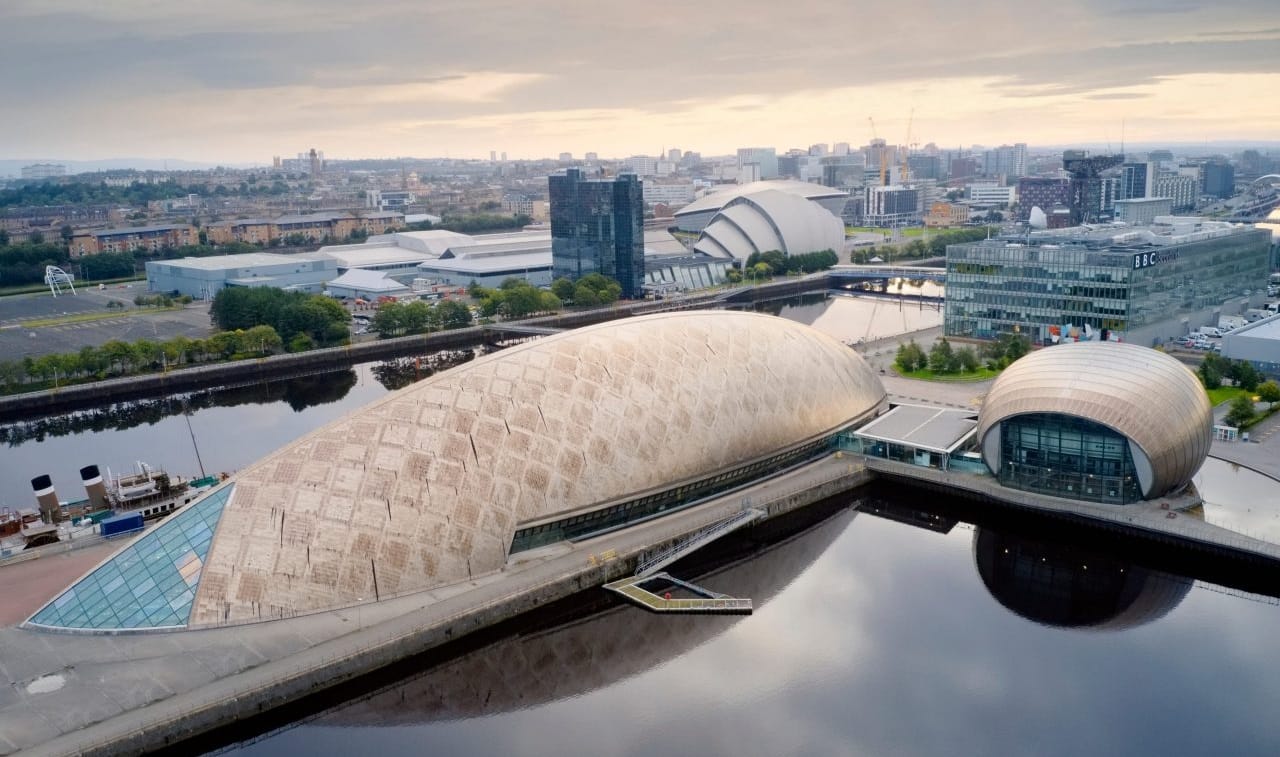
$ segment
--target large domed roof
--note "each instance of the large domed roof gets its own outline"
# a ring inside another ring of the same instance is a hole
[[[1179,361],[1161,352],[1133,344],[1109,342],[1083,342],[1053,346],[1035,351],[1015,362],[1000,375],[990,389],[979,416],[977,437],[983,444],[984,461],[996,471],[1000,463],[986,442],[988,435],[1006,418],[1029,413],[1055,413],[1083,418],[1112,429],[1136,445],[1145,460],[1137,469],[1145,498],[1163,495],[1189,482],[1208,454],[1213,432],[1212,408],[1198,378]]]
[[[703,230],[694,247],[695,251],[716,257],[744,261],[752,254],[777,250],[789,255],[809,253],[824,250],[841,251],[844,241],[844,223],[818,204],[793,194],[769,190],[736,198],[723,207]]]

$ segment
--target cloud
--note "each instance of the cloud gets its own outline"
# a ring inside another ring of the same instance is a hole
[[[1125,100],[1146,99],[1152,97],[1151,93],[1139,92],[1117,92],[1113,93],[1098,93],[1086,95],[1085,98],[1091,100]]]
[[[859,8],[856,16],[818,0],[783,3],[715,1],[624,4],[569,0],[530,3],[511,0],[437,1],[383,0],[353,7],[338,0],[223,0],[217,3],[186,4],[146,0],[9,0],[0,11],[0,67],[25,74],[3,79],[0,96],[21,104],[35,123],[94,114],[97,140],[107,155],[153,149],[153,144],[130,136],[138,113],[190,111],[193,102],[249,106],[264,116],[259,127],[242,122],[259,143],[289,143],[342,130],[367,107],[366,154],[386,147],[395,155],[430,147],[430,139],[395,147],[386,144],[405,135],[380,125],[460,123],[467,118],[529,121],[519,114],[540,114],[563,127],[568,116],[589,112],[675,116],[698,104],[738,101],[721,113],[720,135],[731,135],[746,114],[765,113],[795,93],[843,90],[855,84],[872,91],[855,124],[904,87],[915,93],[961,81],[983,81],[998,97],[1013,101],[1095,94],[1191,75],[1280,73],[1280,41],[1266,29],[1238,40],[1235,33],[1262,18],[1270,2],[1242,0],[1202,8],[1184,3],[1177,13],[1156,14],[1157,0],[1069,3],[1028,0],[1017,14],[982,7],[936,6],[918,0]],[[0,140],[18,152],[64,152],[44,130],[0,124]],[[186,128],[201,143],[231,152],[247,134],[221,135],[196,123]],[[525,154],[521,135],[506,136],[512,154]],[[851,37],[832,32],[854,22],[861,32]],[[312,122],[273,112],[289,106]],[[213,124],[237,120],[213,110]],[[808,110],[810,124],[824,119],[822,111]],[[462,148],[488,153],[478,142]],[[1115,98],[1081,97],[1100,103]]]

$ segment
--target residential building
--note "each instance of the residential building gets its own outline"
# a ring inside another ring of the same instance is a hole
[[[645,181],[643,185],[644,202],[650,205],[661,203],[678,208],[688,204],[694,200],[694,187],[692,182],[684,181],[669,182]]]
[[[515,215],[525,215],[535,221],[546,221],[549,217],[548,203],[544,200],[529,195],[514,193],[510,193],[503,196],[502,207],[505,212]]]
[[[1018,143],[1014,145],[1003,145],[983,153],[983,173],[987,176],[994,177],[999,176],[1011,178],[1021,177],[1026,174],[1027,145],[1023,143]]]
[[[591,273],[599,273],[619,281],[625,298],[637,298],[643,295],[644,273],[643,216],[644,211],[642,182],[633,174],[627,173],[611,179],[586,179],[580,170],[571,168],[562,173],[548,177],[549,187],[554,277],[575,280]]]
[[[890,185],[888,186],[868,186],[864,188],[864,223],[869,226],[890,227],[914,225],[921,220],[919,197],[919,190],[912,186]]]
[[[274,222],[267,219],[254,219],[250,218],[220,221],[207,224],[204,229],[208,243],[218,245],[240,242],[265,246],[278,236]]]
[[[1227,198],[1235,195],[1235,185],[1234,169],[1232,165],[1225,161],[1211,161],[1203,165],[1203,190],[1204,194],[1219,198]]]
[[[21,178],[32,180],[44,180],[66,176],[66,166],[62,164],[44,163],[31,164],[20,169]]]
[[[778,160],[775,148],[741,148],[737,150],[737,162],[740,175],[745,171],[749,171],[749,166],[756,166],[755,170],[751,172],[753,176],[752,180],[763,180],[779,177],[779,171]],[[745,181],[741,183],[749,183]]]
[[[374,189],[366,191],[366,207],[382,210],[398,210],[403,212],[406,207],[414,204],[417,200],[415,193],[407,190],[382,190]]]
[[[156,252],[166,247],[173,248],[197,244],[199,240],[196,228],[189,224],[170,224],[139,227],[131,227],[111,229],[79,230],[74,232],[69,244],[69,253],[72,258],[101,253],[140,250]]]
[[[1070,194],[1070,181],[1064,178],[1023,177],[1018,180],[1017,188],[1018,220],[1025,222],[1029,217],[1032,207],[1040,207],[1047,215],[1053,207],[1068,205]]]
[[[1172,199],[1163,197],[1124,199],[1115,201],[1115,220],[1127,223],[1132,226],[1148,226],[1155,222],[1156,218],[1170,215],[1172,211]]]
[[[1166,197],[1170,198],[1174,212],[1189,210],[1194,208],[1199,194],[1199,185],[1195,177],[1177,174],[1165,174],[1154,177],[1152,195],[1158,197]]]
[[[990,339],[1009,332],[1022,334],[1039,344],[1088,339],[1121,340],[1152,346],[1205,325],[1216,325],[1219,314],[1240,313],[1261,303],[1267,280],[1268,231],[1196,218],[1162,217],[1152,227],[1088,229],[1079,227],[998,237],[947,247],[947,293],[944,322],[946,335]]]
[[[1124,163],[1121,168],[1119,195],[1118,199],[1124,200],[1153,197],[1155,174],[1155,164],[1150,162]]]
[[[658,171],[658,159],[646,156],[632,156],[623,161],[624,169],[628,170],[640,177],[648,177],[657,175]]]

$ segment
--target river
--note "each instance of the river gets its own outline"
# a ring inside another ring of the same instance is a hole
[[[399,754],[644,755],[1267,754],[1280,753],[1280,736],[1269,709],[1280,697],[1280,658],[1272,653],[1280,609],[1269,602],[1149,569],[1130,557],[1086,552],[1055,541],[1054,533],[945,507],[935,495],[878,486],[856,511],[835,502],[818,522],[787,523],[766,545],[741,539],[710,558],[706,586],[757,600],[751,617],[665,618],[613,604],[591,591],[444,663],[406,662],[401,681],[315,706],[310,714],[259,739],[228,747],[249,754]],[[119,472],[139,460],[185,475],[236,470],[334,418],[361,407],[411,377],[416,366],[406,361],[395,371],[373,363],[302,379],[192,395],[186,403],[157,401],[0,428],[0,503],[30,506],[30,477],[49,472],[63,499],[79,497],[78,467],[93,462]],[[936,305],[868,298],[808,296],[763,308],[812,325],[848,343],[941,324]],[[1280,520],[1257,503],[1278,500],[1276,481],[1212,460],[1198,476],[1208,521],[1280,538]],[[708,565],[684,565],[692,578]]]

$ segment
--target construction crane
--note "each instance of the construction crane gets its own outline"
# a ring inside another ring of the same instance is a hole
[[[884,186],[886,182],[887,164],[887,147],[878,137],[874,121],[872,117],[868,115],[868,120],[872,133],[872,146],[876,146],[876,142],[882,142],[879,146],[879,185]]]
[[[912,108],[907,122],[906,137],[900,149],[900,172],[899,183],[906,184],[910,178],[908,161],[910,148],[912,141],[912,128],[914,116],[914,108]]]

